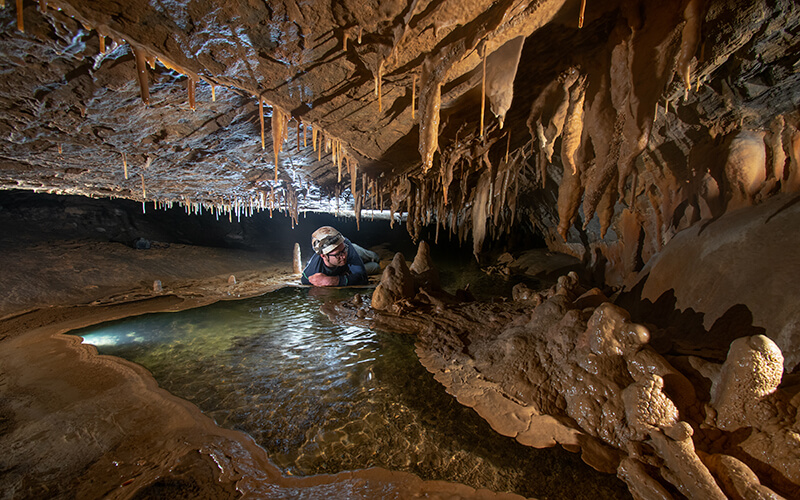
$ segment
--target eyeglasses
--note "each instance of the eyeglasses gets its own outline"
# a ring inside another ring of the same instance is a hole
[[[342,256],[347,254],[348,250],[346,246],[339,252],[333,252],[325,255],[329,258],[338,258]]]

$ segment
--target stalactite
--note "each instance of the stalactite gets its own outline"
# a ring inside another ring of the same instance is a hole
[[[382,112],[382,76],[384,61],[380,60],[377,70],[375,74],[375,94],[378,100],[379,113]]]
[[[319,139],[319,143],[317,148],[318,156],[318,161],[321,161],[321,157],[323,146],[323,133],[324,132],[320,131]]]
[[[357,176],[357,161],[348,161],[348,169],[351,180],[351,193],[355,197],[356,190]]]
[[[282,144],[288,128],[289,115],[277,106],[272,104],[272,113],[271,122],[275,168],[275,175],[274,180],[278,181],[279,154],[282,149]]]
[[[614,213],[614,206],[617,200],[618,192],[614,187],[614,183],[610,182],[607,186],[597,205],[596,210],[600,223],[601,230],[600,231],[601,239],[604,238],[606,233],[612,222]],[[588,224],[588,220],[584,224],[584,230]]]
[[[428,69],[429,64],[425,64],[421,79],[420,110],[421,114],[420,121],[420,137],[419,148],[422,158],[422,173],[425,174],[432,167],[434,154],[438,148],[438,133],[440,117],[441,95],[441,86],[440,82],[436,80],[432,73],[433,69]]]
[[[17,23],[17,27],[20,32],[24,32],[23,11],[23,0],[16,0]]]
[[[577,162],[575,157],[580,146],[583,131],[584,109],[584,104],[587,79],[585,75],[578,79],[576,83],[570,91],[569,105],[564,124],[562,140],[561,157],[565,168],[570,167],[573,175],[577,173]]]
[[[514,92],[514,84],[525,40],[525,36],[518,36],[508,41],[485,58],[485,68],[486,76],[483,84],[486,99],[488,99],[491,110],[498,120],[501,129],[503,128],[506,115],[512,104]],[[485,98],[483,101],[485,106]]]
[[[411,115],[413,121],[415,118],[416,94],[416,75],[415,73],[412,77],[412,94],[411,111]]]
[[[579,29],[583,27],[584,21],[584,16],[586,4],[586,0],[581,0],[580,13],[579,15],[578,26]]]
[[[312,133],[312,146],[314,151],[317,151],[317,143],[318,127],[317,127],[312,124],[311,123]]]
[[[353,194],[354,202],[354,210],[357,226],[357,230],[360,230],[360,223],[362,207],[362,196],[357,192],[350,192]]]
[[[332,161],[335,166],[340,167],[341,164],[338,160],[338,140],[335,139],[331,141],[331,151]]]
[[[583,108],[586,84],[586,77],[582,76],[571,90],[569,107],[563,133],[561,153],[564,170],[559,188],[557,204],[559,219],[557,231],[566,242],[568,232],[573,223],[579,208],[582,194],[581,175],[577,168],[577,160],[576,156],[579,150],[583,126]]]
[[[393,227],[394,221],[394,214],[398,212],[402,203],[407,200],[411,190],[411,184],[407,177],[403,177],[392,190],[390,194],[390,227]]]
[[[301,131],[302,125],[299,119],[296,119],[297,125],[297,131],[296,135],[297,143],[297,153],[300,153],[301,149],[301,140],[300,142],[301,135]]]
[[[189,105],[191,110],[195,111],[195,101],[196,81],[191,76],[187,78],[187,85]]]
[[[138,81],[140,88],[142,101],[146,105],[148,105],[150,100],[149,91],[148,74],[146,64],[146,55],[143,49],[137,49],[132,47],[134,54],[136,64]]]
[[[341,183],[342,176],[342,172],[341,163],[340,163],[338,164],[337,165],[337,183]],[[347,166],[348,172],[349,172],[351,168],[350,164],[350,160],[348,156],[347,162]]]
[[[122,152],[122,156],[124,172],[124,177],[127,181],[128,177],[128,171],[127,164],[126,153],[124,152]]]
[[[142,195],[143,200],[146,199],[146,195],[145,182],[143,172],[140,172],[141,183]]]
[[[214,102],[216,101],[215,94],[215,86],[212,82],[211,84],[212,100],[212,102]]]
[[[593,173],[584,182],[585,192],[583,201],[584,227],[592,220],[597,206],[605,192],[607,185],[616,179],[618,186],[622,184],[618,166],[621,156],[623,144],[626,140],[626,124],[628,117],[630,86],[630,62],[628,43],[624,38],[613,48],[608,68],[601,76],[598,88],[586,110],[587,115],[586,124],[588,134],[592,141],[596,162]],[[634,121],[627,124],[629,127]]]
[[[265,148],[265,136],[264,113],[264,100],[260,97],[258,98],[259,112],[258,110],[259,116],[260,128],[261,132],[261,136],[262,150],[266,149]]]
[[[482,174],[475,189],[474,198],[472,202],[472,225],[473,247],[473,254],[478,262],[483,242],[486,236],[486,221],[488,214],[492,184],[490,171],[487,168]]]
[[[685,22],[682,32],[681,39],[681,46],[677,61],[678,72],[686,87],[686,92],[691,89],[690,69],[690,64],[699,43],[701,32],[702,20],[702,0],[689,0],[684,10],[683,15]]]
[[[480,124],[479,129],[480,133],[480,137],[483,138],[484,134],[484,119],[485,111],[486,89],[486,51],[485,46],[483,50],[482,63],[482,69],[481,92]]]
[[[302,124],[303,136],[303,146],[304,148],[307,147],[307,132],[308,126],[304,124]]]
[[[99,33],[98,32],[99,48],[101,54],[105,54],[106,50],[105,36]]]
[[[360,45],[362,42],[362,35],[363,29],[360,25],[358,29],[357,39],[357,43]]]
[[[343,48],[342,50],[346,52],[347,51],[348,33],[345,31],[343,34]]]

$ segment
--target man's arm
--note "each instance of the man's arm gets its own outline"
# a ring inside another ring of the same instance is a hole
[[[314,253],[308,262],[305,268],[302,273],[301,279],[301,283],[305,285],[309,285],[313,284],[308,279],[313,275],[322,272],[323,268],[323,263],[321,258],[318,254]]]
[[[363,285],[368,283],[368,278],[365,266],[360,256],[349,240],[345,240],[348,247],[348,257],[346,265],[348,266],[349,274],[339,276],[339,286]]]

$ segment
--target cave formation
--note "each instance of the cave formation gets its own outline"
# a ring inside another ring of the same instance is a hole
[[[408,269],[397,259],[389,267],[409,281],[425,274],[425,245],[457,241],[483,266],[517,272],[533,235],[544,240],[550,252],[574,257],[582,270],[543,291],[519,290],[505,302],[485,307],[467,345],[440,317],[471,317],[470,307],[424,279],[402,296],[380,296],[375,308],[344,304],[331,313],[345,321],[375,321],[419,336],[421,360],[453,394],[506,434],[532,446],[564,445],[600,470],[618,474],[639,498],[695,497],[768,498],[800,495],[796,376],[800,365],[796,283],[800,177],[800,7],[792,0],[655,2],[635,0],[448,1],[240,2],[94,2],[21,0],[1,3],[0,188],[21,194],[22,203],[2,207],[5,298],[0,309],[0,384],[6,402],[0,406],[0,440],[15,450],[3,467],[7,486],[41,494],[53,476],[86,497],[118,487],[132,474],[101,460],[111,450],[132,456],[148,447],[159,459],[127,492],[180,472],[215,496],[239,491],[289,496],[299,488],[320,496],[337,487],[376,497],[387,487],[399,495],[487,494],[387,471],[357,472],[316,478],[284,478],[250,440],[215,426],[190,405],[159,391],[139,368],[112,363],[57,335],[92,322],[158,310],[186,309],[224,298],[253,296],[292,281],[290,250],[284,264],[177,247],[158,264],[174,281],[166,290],[124,266],[108,245],[28,238],[27,227],[60,217],[33,207],[27,196],[66,195],[114,201],[109,210],[150,212],[179,207],[190,215],[242,222],[261,214],[278,215],[287,227],[301,226],[305,213],[337,213],[360,223],[378,216],[389,230],[400,224],[424,255]],[[96,447],[38,463],[49,475],[27,486],[15,483],[26,444],[14,440],[14,423],[39,420],[51,428],[65,425],[55,391],[69,407],[74,401],[111,402],[129,417],[70,430],[78,437],[123,426],[129,437],[96,441]],[[615,394],[602,426],[574,409],[582,403],[565,368],[596,358]],[[496,353],[550,353],[549,339],[560,334],[576,345],[558,367],[545,355],[523,369],[540,389],[521,388]],[[75,238],[104,225],[80,206],[56,205],[86,224],[51,231]],[[522,413],[552,434],[547,437],[508,426]],[[71,249],[99,260],[44,265],[46,252],[68,259]],[[471,380],[492,394],[492,404],[474,397]],[[159,433],[147,434],[139,417],[158,423]],[[508,398],[510,387],[530,393],[523,399]],[[748,383],[733,366],[750,366]],[[511,256],[496,263],[499,245]]]

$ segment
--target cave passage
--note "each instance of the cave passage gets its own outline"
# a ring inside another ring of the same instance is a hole
[[[178,313],[158,313],[111,322],[74,332],[103,354],[118,356],[150,369],[161,387],[193,403],[222,426],[251,434],[286,475],[309,475],[375,467],[413,472],[424,479],[446,480],[495,491],[509,491],[535,498],[628,498],[627,486],[614,476],[598,473],[582,462],[578,456],[558,448],[539,450],[523,446],[493,431],[474,411],[461,405],[419,364],[411,337],[333,324],[318,310],[322,301],[347,299],[354,290],[287,288],[255,298],[223,302]]]

